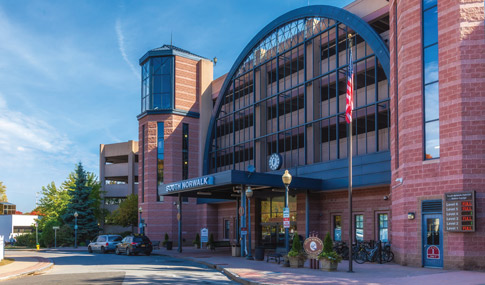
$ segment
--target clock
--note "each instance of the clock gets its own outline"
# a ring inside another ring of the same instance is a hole
[[[280,169],[282,165],[282,156],[278,153],[273,153],[269,158],[268,164],[270,169],[273,171]]]

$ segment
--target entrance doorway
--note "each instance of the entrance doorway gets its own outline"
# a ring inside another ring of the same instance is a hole
[[[285,230],[283,226],[284,195],[280,196],[268,197],[261,200],[260,206],[261,208],[261,234],[259,243],[267,248],[285,247]],[[290,239],[297,230],[296,218],[297,212],[296,197],[289,196],[290,220]]]
[[[423,217],[422,229],[423,247],[423,266],[428,267],[443,267],[443,237],[442,233],[443,229],[442,218],[442,214],[424,214]]]

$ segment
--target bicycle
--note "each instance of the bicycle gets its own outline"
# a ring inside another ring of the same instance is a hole
[[[383,248],[381,252],[382,261],[386,262],[390,262],[393,261],[394,255],[392,251],[391,252],[390,244],[386,243]]]
[[[345,242],[339,241],[341,242],[335,242],[334,247],[333,246],[334,251],[342,257],[342,259],[347,260],[349,259],[349,249]]]

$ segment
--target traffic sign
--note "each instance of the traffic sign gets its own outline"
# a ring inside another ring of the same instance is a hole
[[[241,235],[247,235],[247,227],[242,227],[241,230]]]
[[[287,221],[283,221],[283,224],[284,228],[290,228],[290,221],[289,220]]]
[[[58,230],[61,228],[58,226],[53,226],[53,230]]]

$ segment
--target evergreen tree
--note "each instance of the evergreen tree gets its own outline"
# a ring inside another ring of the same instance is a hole
[[[331,253],[333,250],[333,242],[330,235],[330,232],[327,232],[327,233],[324,240],[323,248],[323,252],[326,253]]]
[[[96,201],[91,195],[93,188],[89,183],[87,175],[81,163],[79,163],[76,168],[75,173],[73,176],[73,183],[69,183],[68,189],[70,198],[65,214],[62,217],[65,223],[69,225],[74,230],[75,220],[74,213],[77,212],[78,214],[77,222],[78,228],[77,232],[78,236],[78,242],[88,240],[95,236],[98,233],[99,229],[94,213],[94,209]]]

